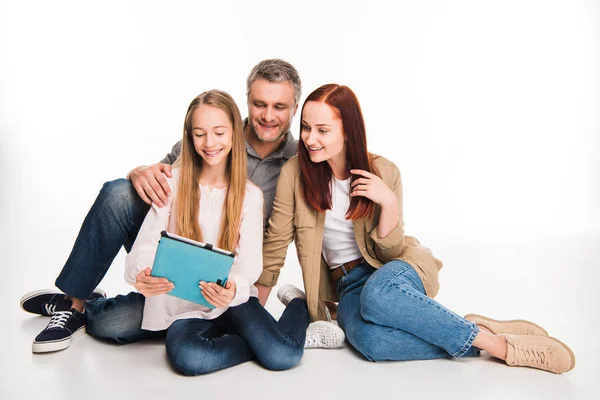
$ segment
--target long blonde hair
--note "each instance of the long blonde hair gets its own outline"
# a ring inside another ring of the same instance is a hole
[[[179,187],[175,207],[177,234],[198,241],[203,241],[203,237],[199,222],[200,194],[199,182],[203,161],[201,156],[194,149],[192,130],[192,113],[198,108],[204,105],[217,108],[225,112],[233,126],[232,148],[227,157],[227,166],[226,170],[229,180],[229,184],[223,209],[223,217],[221,222],[220,237],[216,246],[233,252],[237,246],[239,239],[239,230],[241,215],[245,194],[247,175],[247,160],[243,130],[243,124],[239,109],[231,96],[223,91],[211,90],[198,95],[191,103],[185,116],[181,154],[176,164],[180,169]]]

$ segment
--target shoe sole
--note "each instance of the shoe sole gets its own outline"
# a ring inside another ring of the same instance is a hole
[[[37,296],[42,295],[48,295],[65,294],[51,289],[47,289],[45,290],[38,290],[27,293],[20,298],[20,306],[23,311],[34,314],[39,315],[44,315],[40,312],[38,312],[27,310],[23,305],[29,300]],[[92,292],[94,293],[102,295],[102,297],[106,297],[106,292],[101,289],[97,288]]]
[[[32,353],[40,353],[53,352],[63,350],[69,347],[72,340],[86,333],[85,325],[81,327],[70,336],[66,338],[59,340],[43,342],[33,342],[32,347]]]
[[[501,324],[510,323],[518,323],[527,324],[533,326],[537,328],[544,333],[544,336],[548,336],[548,332],[544,328],[530,321],[526,320],[519,319],[513,320],[497,320],[480,315],[476,314],[468,314],[463,317],[468,320],[471,318],[480,320],[484,322],[488,322]],[[486,326],[486,328],[492,330],[492,329]],[[498,334],[498,332],[493,332],[494,334]],[[500,332],[503,333],[511,333],[509,332]]]
[[[557,342],[563,346],[569,353],[571,357],[571,361],[572,360],[570,368],[563,372],[560,373],[565,373],[571,371],[575,366],[576,361],[575,356],[573,352],[570,348],[570,347],[565,344],[565,343],[554,337],[550,337],[550,335],[548,338],[553,340]]]

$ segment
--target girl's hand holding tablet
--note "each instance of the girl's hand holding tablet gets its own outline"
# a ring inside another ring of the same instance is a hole
[[[199,286],[202,293],[205,298],[209,303],[218,308],[224,308],[228,306],[231,302],[235,296],[236,292],[236,285],[234,280],[230,278],[227,281],[225,287],[216,284],[211,282],[209,283],[202,281],[200,282]]]
[[[171,291],[174,287],[173,283],[169,281],[165,278],[160,278],[151,276],[151,268],[146,268],[139,273],[136,277],[136,282],[134,286],[138,291],[146,297],[149,297],[158,295],[165,294]]]

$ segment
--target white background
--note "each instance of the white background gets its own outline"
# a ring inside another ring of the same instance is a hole
[[[596,1],[301,1],[208,1],[103,1],[4,1],[0,1],[0,165],[3,181],[0,190],[2,269],[6,286],[2,298],[16,324],[1,334],[13,352],[0,363],[4,388],[0,396],[12,399],[32,388],[18,386],[33,374],[46,372],[59,362],[46,357],[43,364],[29,353],[30,342],[47,321],[25,317],[16,305],[22,293],[52,285],[69,252],[85,216],[103,182],[125,176],[132,167],[159,161],[181,137],[184,114],[191,99],[202,91],[217,88],[231,93],[246,116],[245,81],[250,69],[263,58],[283,58],[297,67],[303,82],[303,98],[318,86],[332,82],[349,85],[361,100],[371,151],[395,161],[403,173],[406,231],[419,239],[444,261],[439,300],[459,313],[479,312],[502,318],[532,318],[572,346],[578,356],[578,367],[568,376],[568,395],[588,393],[598,354],[598,328],[600,216],[600,4]],[[102,285],[111,295],[130,290],[122,280],[123,258],[120,254]],[[292,247],[281,281],[302,285]],[[355,358],[349,361],[366,370],[376,367]],[[273,295],[268,306],[276,315],[281,309]],[[299,118],[295,118],[292,130],[297,138]],[[550,374],[533,373],[551,383]],[[519,369],[514,377],[533,371]],[[477,369],[490,363],[477,360]]]

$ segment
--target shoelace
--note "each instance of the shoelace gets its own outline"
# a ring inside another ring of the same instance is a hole
[[[543,348],[535,348],[515,346],[516,353],[515,356],[515,360],[517,364],[533,364],[549,366],[549,358],[547,353],[547,349]]]
[[[71,311],[55,311],[52,315],[52,316],[48,325],[46,329],[54,329],[52,328],[64,329],[65,326],[70,317],[71,317],[72,313]]]
[[[57,304],[51,304],[45,303],[44,306],[45,310],[48,315],[53,315],[56,305]]]

